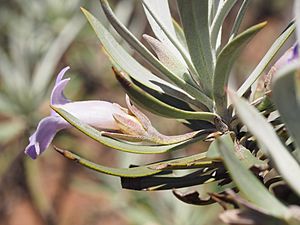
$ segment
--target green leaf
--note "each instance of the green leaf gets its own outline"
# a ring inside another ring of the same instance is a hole
[[[235,155],[246,168],[250,168],[253,166],[266,165],[266,163],[261,160],[260,160],[253,155],[252,154],[249,150],[244,147],[245,146],[235,144]],[[221,159],[221,155],[219,152],[219,150],[218,139],[215,139],[210,145],[208,150],[206,154],[206,157],[209,159]],[[224,135],[227,136],[231,136],[228,134]]]
[[[134,101],[148,110],[156,114],[167,117],[172,118],[181,119],[185,119],[202,120],[214,123],[217,116],[216,114],[209,112],[202,112],[190,111],[182,110],[167,104],[159,100],[146,92],[132,82],[124,73],[114,70],[117,78],[120,83],[125,90],[128,94]]]
[[[250,2],[250,0],[243,0],[243,2],[240,8],[233,25],[229,38],[229,42],[236,36],[239,30],[241,23],[243,19],[248,6]]]
[[[172,70],[162,61],[161,62],[155,57],[153,55],[131,32],[120,22],[113,12],[109,5],[107,0],[102,0],[99,2],[101,2],[103,10],[111,24],[122,37],[139,53],[144,57],[146,61],[150,63],[151,65],[162,73],[176,84],[183,87],[185,86],[184,81],[178,79],[178,75]],[[169,51],[169,55],[175,57],[179,62],[185,70],[186,73],[188,73],[184,61],[182,62],[180,54],[179,56],[169,49],[173,46],[168,45],[163,42],[162,43],[168,47]],[[181,77],[182,79],[182,73],[181,75],[180,79]],[[189,82],[192,84],[194,83]]]
[[[187,82],[189,81],[190,83],[194,81],[187,79],[186,75],[189,75],[189,73],[186,66],[181,62],[182,61],[175,56],[172,52],[168,45],[148,35],[144,34],[143,37],[148,43],[151,47],[157,56],[161,63],[163,63],[169,70],[182,79],[186,80]]]
[[[197,81],[200,83],[201,87],[208,96],[211,96],[213,71],[214,65],[209,34],[208,15],[208,0],[204,0],[200,1],[196,0],[178,0],[177,2],[186,39],[191,58],[194,65],[198,73]]]
[[[176,20],[173,19],[173,24],[176,34],[177,38],[181,44],[181,45],[187,49],[187,45],[185,35],[183,30],[181,26],[181,25],[178,24]]]
[[[224,4],[223,1],[217,0],[209,0],[208,2],[209,6],[208,4],[209,13],[208,18],[209,16],[209,24],[211,25],[219,8]]]
[[[261,30],[266,24],[266,22],[264,22],[253,26],[249,28],[240,34],[225,46],[220,53],[217,60],[213,82],[213,91],[215,103],[216,110],[218,114],[223,116],[226,114],[227,102],[227,97],[225,89],[227,86],[230,73],[233,65],[239,55],[241,51],[245,46],[257,32]]]
[[[246,198],[257,206],[263,209],[268,212],[274,216],[282,218],[286,218],[287,214],[289,216],[288,209],[273,196],[271,194],[255,176],[238,160],[234,152],[234,145],[230,135],[224,135],[217,139],[219,151],[230,174],[233,180],[236,184],[241,192],[245,195]]]
[[[295,192],[300,196],[300,178],[300,166],[290,153],[281,142],[277,136],[273,128],[261,114],[252,106],[243,99],[239,98],[236,94],[232,93],[231,92],[230,96],[238,114],[240,118],[250,131],[255,137],[262,148],[270,157],[274,163],[277,170],[283,178]]]
[[[300,121],[299,117],[300,113],[300,104],[299,100],[300,98],[299,91],[299,87],[296,86],[296,79],[299,79],[300,75],[299,71],[300,65],[298,64],[290,64],[280,70],[275,74],[273,78],[272,89],[272,98],[280,114],[281,118],[287,127],[289,132],[292,136],[296,144],[296,149],[295,147],[294,155],[300,164]]]
[[[218,36],[221,31],[221,28],[224,21],[227,15],[230,11],[236,2],[238,0],[226,0],[222,6],[217,11],[211,26],[211,45],[215,50]]]
[[[152,11],[152,10],[144,0],[143,3],[143,4],[145,8],[149,13],[155,21],[160,28],[168,38],[169,40],[178,51],[181,55],[188,67],[192,74],[192,75],[196,75],[197,73],[197,72],[192,62],[191,61],[190,57],[186,50],[177,39],[175,35],[175,38],[160,21],[158,18],[158,17],[155,12]]]
[[[82,8],[83,12],[89,21],[106,51],[109,55],[111,60],[115,67],[123,71],[124,71],[136,80],[149,88],[161,93],[165,93],[171,96],[177,97],[192,104],[197,104],[194,102],[205,101],[210,101],[208,97],[196,89],[185,83],[183,86],[189,93],[193,93],[193,96],[173,85],[159,78],[153,74],[148,70],[138,63],[132,56],[127,53],[121,45],[117,42],[104,25],[91,14],[89,12]],[[183,81],[182,79],[179,80]]]
[[[60,108],[53,106],[51,106],[54,110],[68,122],[73,126],[82,132],[96,141],[114,149],[119,150],[124,152],[140,154],[154,154],[163,153],[176,150],[193,143],[201,140],[205,139],[208,134],[208,131],[202,130],[193,138],[188,140],[173,144],[167,145],[149,145],[132,143],[114,139],[105,135],[105,131],[104,133],[82,122],[78,119],[66,111]]]
[[[164,51],[160,51],[156,51],[157,47],[153,46],[153,42],[149,42],[149,39],[146,39],[153,49],[157,55],[160,61],[175,74],[190,84],[197,87],[197,85],[190,76],[187,64],[178,50],[173,44],[163,30],[155,20],[159,20],[161,25],[170,36],[178,45],[185,46],[182,42],[182,36],[180,41],[177,36],[178,33],[175,29],[175,25],[178,31],[178,24],[176,25],[176,21],[172,19],[172,17],[169,8],[168,0],[143,0],[143,5],[146,16],[151,27],[160,44]],[[158,54],[160,52],[163,54]],[[157,17],[154,19],[153,17]],[[149,9],[151,12],[150,14]]]
[[[153,18],[152,16],[147,9],[147,7],[153,12],[155,12],[155,14],[157,18],[165,28],[168,33],[174,38],[177,38],[173,24],[172,18],[169,7],[168,0],[143,0],[143,5],[146,16],[149,23],[155,36],[163,43],[168,46],[173,53],[181,62],[181,63],[185,65],[185,63],[182,57],[178,51],[160,27]],[[145,3],[148,6],[146,7],[145,8]]]
[[[276,40],[268,51],[253,71],[248,77],[246,80],[238,90],[238,95],[241,96],[248,90],[251,86],[259,77],[267,67],[278,52],[288,39],[294,32],[295,30],[295,25],[293,21],[285,30]]]
[[[184,187],[192,185],[201,184],[208,182],[213,182],[211,178],[215,173],[215,169],[207,169],[206,172],[202,172],[204,169],[200,169],[201,174],[197,171],[184,176],[179,177],[169,176],[164,174],[170,174],[170,172],[165,172],[162,170],[158,169],[158,167],[161,162],[158,162],[143,166],[136,166],[128,168],[115,168],[101,165],[90,161],[70,151],[61,149],[55,147],[55,150],[61,154],[65,157],[95,171],[110,175],[117,176],[122,178],[122,187],[127,188],[139,190],[146,190],[144,189],[153,190],[162,190],[171,189],[174,187]],[[198,154],[191,156],[182,158],[183,160],[190,161],[196,161],[202,158],[204,154]],[[182,159],[166,160],[165,163],[171,163]],[[152,175],[158,174],[160,175],[156,177]],[[220,178],[216,177],[214,180]],[[141,185],[141,180],[142,182],[142,188]]]
[[[55,148],[56,152],[57,151],[67,158],[76,162],[90,169],[103,173],[110,175],[121,177],[133,177],[133,178],[153,175],[158,173],[162,171],[159,170],[155,170],[144,166],[144,167],[122,168],[114,168],[97,164],[90,161],[79,156],[78,155],[66,150],[58,149],[60,148]]]

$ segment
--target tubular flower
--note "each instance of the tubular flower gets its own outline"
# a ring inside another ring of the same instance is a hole
[[[64,74],[70,67],[66,67],[58,74],[54,88],[53,88],[50,101],[52,105],[58,106],[75,116],[85,123],[100,129],[109,130],[120,130],[113,116],[115,114],[126,116],[128,116],[127,111],[117,104],[112,103],[104,101],[78,101],[72,102],[64,96],[63,90],[71,78],[63,79]],[[71,127],[72,126],[61,117],[53,111],[51,111],[51,115],[42,119],[39,123],[35,132],[31,135],[29,139],[29,143],[25,150],[25,153],[34,159],[47,149],[57,132],[63,129]]]
[[[117,104],[104,101],[98,101],[94,100],[86,101],[79,101],[73,102],[66,98],[63,91],[70,79],[70,78],[63,79],[64,74],[70,67],[66,67],[58,74],[55,85],[52,91],[50,101],[51,105],[62,109],[66,111],[83,122],[94,127],[104,130],[102,134],[110,137],[129,141],[148,142],[156,144],[170,144],[175,143],[189,139],[196,135],[198,131],[187,133],[182,135],[168,136],[159,133],[151,124],[151,123],[147,117],[133,105],[132,105],[128,96],[126,98],[128,109],[124,108]],[[25,150],[25,153],[34,159],[47,149],[58,131],[68,128],[72,126],[52,109],[51,115],[42,119],[39,123],[35,132],[30,136],[28,145]]]

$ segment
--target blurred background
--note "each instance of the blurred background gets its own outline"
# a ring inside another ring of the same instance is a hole
[[[217,214],[223,209],[216,204],[208,206],[191,206],[177,200],[170,191],[158,192],[136,192],[121,189],[119,178],[95,173],[65,159],[51,148],[36,160],[32,160],[22,153],[28,142],[28,138],[34,131],[39,120],[50,113],[49,104],[50,95],[56,75],[63,67],[69,65],[71,69],[66,76],[72,78],[67,88],[66,95],[73,100],[99,99],[118,103],[125,106],[124,93],[114,78],[109,60],[102,50],[98,40],[80,11],[81,6],[88,9],[100,18],[103,16],[98,1],[82,0],[9,0],[0,0],[0,156],[0,225],[97,225],[101,224],[114,225],[196,225],[221,224]],[[253,0],[241,28],[266,20],[270,23],[247,47],[240,58],[234,70],[234,78],[231,83],[233,87],[238,86],[245,78],[291,19],[292,0],[276,1],[265,1]],[[153,161],[153,156],[145,156],[130,155],[111,150],[89,139],[73,128],[57,135],[53,143],[57,146],[75,151],[85,157],[106,165],[122,167],[126,167],[130,164],[137,164]],[[139,1],[129,0],[111,1],[117,15],[138,38],[144,33],[152,34]],[[148,113],[155,127],[164,134],[177,134],[185,132],[187,128],[172,120],[158,117]],[[223,35],[228,35],[238,8],[232,10],[225,23]],[[185,154],[202,151],[200,145],[195,145],[190,149],[185,150]],[[173,16],[178,19],[175,1],[169,0]]]

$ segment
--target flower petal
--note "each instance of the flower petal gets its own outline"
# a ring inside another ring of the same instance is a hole
[[[299,44],[297,43],[293,48],[293,54],[291,59],[288,59],[291,61],[295,59],[299,58]]]
[[[275,66],[277,70],[281,68],[282,68],[282,66],[286,65],[286,64],[291,62],[297,58],[298,58],[298,44],[295,44],[295,45],[287,50],[279,59],[274,65]]]
[[[65,104],[71,102],[65,96],[63,91],[68,82],[69,82],[70,78],[64,79],[62,79],[65,73],[70,67],[65,67],[58,75],[56,81],[56,82],[51,94],[51,98],[50,101],[52,105],[58,105]],[[51,114],[54,115],[56,114],[52,112]]]
[[[55,85],[59,83],[62,79],[64,75],[70,68],[68,65],[67,67],[63,68],[57,76]]]
[[[52,141],[57,132],[60,130],[71,126],[64,120],[60,117],[56,116],[50,116],[45,118],[40,121],[36,130],[31,136],[29,139],[30,143],[28,145],[25,150],[25,153],[31,157],[33,159],[34,159],[44,151],[46,150],[49,145]]]
[[[99,101],[93,100],[95,101],[80,101],[68,103],[60,106],[58,106],[74,116],[79,119],[83,122],[90,125],[101,129],[112,130],[120,130],[113,116],[115,114],[125,115],[129,115],[116,104],[113,104],[109,102],[103,101]]]

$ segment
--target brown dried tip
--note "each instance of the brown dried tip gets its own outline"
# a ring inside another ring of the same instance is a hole
[[[116,78],[120,83],[124,89],[127,89],[131,87],[132,85],[130,78],[123,72],[122,71],[118,71],[115,67],[112,67],[112,69],[116,77]]]
[[[54,145],[54,150],[55,150],[59,153],[63,155],[65,157],[71,160],[77,160],[77,159],[70,151],[61,149],[55,146]]]
[[[206,205],[214,203],[214,200],[209,197],[204,198],[200,197],[200,195],[198,191],[191,191],[186,193],[182,193],[177,190],[173,189],[172,192],[173,193],[175,197],[184,202],[188,204],[199,205]]]
[[[55,151],[56,151],[61,154],[64,155],[64,151],[66,151],[55,146],[53,146]]]

